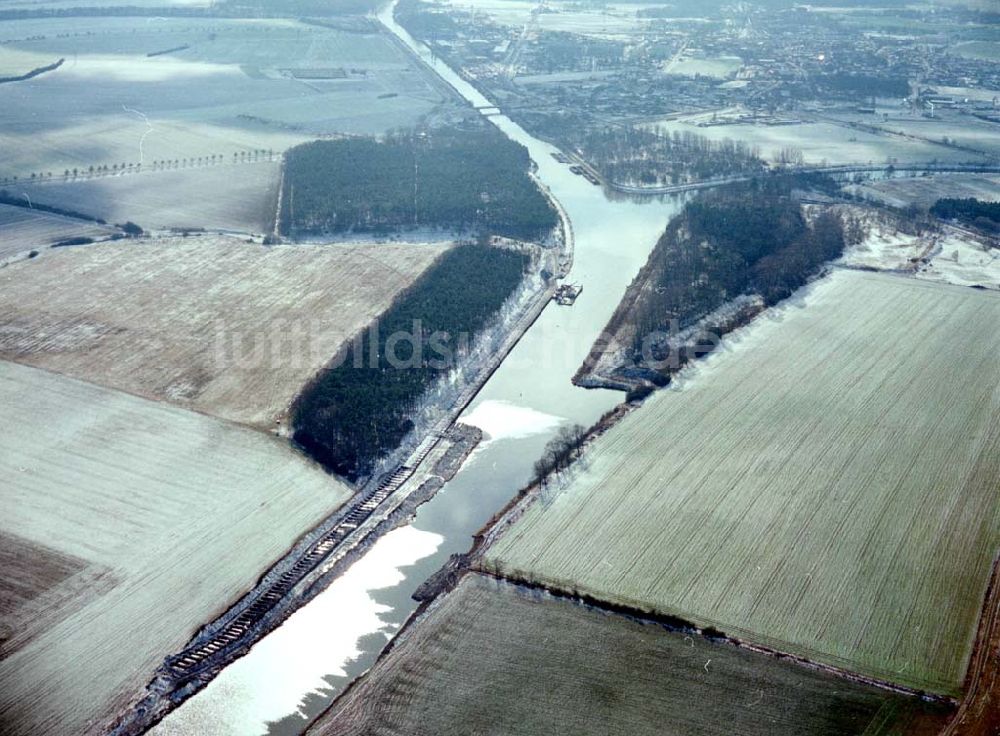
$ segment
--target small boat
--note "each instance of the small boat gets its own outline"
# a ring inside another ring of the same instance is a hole
[[[557,304],[564,306],[571,306],[583,290],[582,285],[576,284],[563,284],[558,287],[553,297]]]

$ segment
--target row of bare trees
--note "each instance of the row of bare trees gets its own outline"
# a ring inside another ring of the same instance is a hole
[[[580,455],[586,436],[586,428],[579,424],[574,424],[569,426],[563,426],[546,445],[542,455],[534,464],[534,481],[544,486],[554,476],[558,478]]]
[[[264,161],[273,161],[276,153],[273,149],[251,149],[232,153],[231,158],[223,154],[217,154],[169,159],[156,159],[146,167],[156,171],[197,167],[222,164],[228,161],[234,164]],[[110,164],[91,165],[86,168],[80,167],[66,168],[62,173],[62,178],[68,180],[84,176],[88,178],[126,173],[136,173],[143,170],[143,163],[122,162]],[[21,178],[17,174],[0,179],[0,183],[8,184],[20,181],[42,181],[55,178],[52,171],[33,172],[28,176]]]

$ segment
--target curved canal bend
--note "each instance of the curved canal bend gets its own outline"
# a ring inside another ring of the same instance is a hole
[[[571,280],[583,284],[584,291],[572,308],[550,305],[500,366],[459,420],[483,428],[484,440],[451,482],[420,508],[412,523],[388,533],[331,585],[150,731],[154,736],[249,736],[253,734],[299,734],[354,679],[365,671],[416,608],[412,593],[454,553],[469,551],[473,535],[528,482],[535,459],[559,427],[576,422],[587,427],[623,399],[622,393],[576,388],[570,380],[678,205],[677,200],[634,202],[608,200],[601,190],[553,159],[556,148],[534,138],[504,115],[490,115],[488,119],[507,135],[527,148],[538,167],[537,174],[568,212],[576,236]],[[486,98],[393,21],[394,2],[378,14],[384,25],[470,103],[479,108],[492,106]]]

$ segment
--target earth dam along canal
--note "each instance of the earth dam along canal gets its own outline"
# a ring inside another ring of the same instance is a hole
[[[526,147],[537,166],[537,174],[568,213],[575,235],[574,263],[568,280],[583,285],[583,292],[571,308],[550,303],[458,420],[482,428],[485,437],[455,477],[418,510],[413,521],[384,535],[340,577],[151,730],[155,736],[236,736],[299,734],[357,677],[367,670],[418,605],[411,594],[454,553],[468,552],[474,534],[528,482],[546,443],[560,427],[576,423],[588,427],[625,398],[623,392],[577,388],[570,381],[680,203],[679,199],[649,198],[641,202],[607,199],[602,190],[551,157],[558,149],[533,137],[504,115],[489,114],[488,119],[512,139]],[[492,107],[490,101],[393,21],[394,3],[381,10],[379,20],[476,108]]]

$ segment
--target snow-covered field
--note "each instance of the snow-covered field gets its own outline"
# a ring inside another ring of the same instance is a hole
[[[273,437],[198,414],[25,366],[0,361],[0,403],[5,409],[0,429],[0,506],[0,536],[17,538],[47,565],[59,558],[73,561],[11,609],[4,608],[0,622],[0,714],[4,736],[105,733],[109,719],[142,690],[166,655],[180,649],[201,625],[218,615],[243,593],[298,537],[349,498],[349,489]],[[17,570],[5,567],[0,573],[0,589],[20,589],[25,581],[11,578]]]
[[[943,719],[923,715],[920,702],[771,657],[622,616],[471,573],[438,599],[395,640],[393,648],[319,719],[308,733],[318,736],[435,736],[450,735],[587,736],[853,736],[863,733],[937,734]],[[195,731],[170,731],[162,736],[187,736]]]
[[[920,267],[916,274],[917,278],[965,286],[978,286],[993,290],[1000,290],[1000,247],[989,248],[969,237],[952,233],[946,235],[938,241],[929,263]]]
[[[901,233],[893,233],[878,229],[869,234],[865,240],[849,249],[841,261],[846,265],[857,266],[882,270],[911,270],[915,268],[914,259],[918,259],[933,246],[932,239]]]
[[[838,119],[867,126],[875,126],[893,136],[897,134],[918,138],[935,143],[944,141],[995,156],[1000,153],[1000,125],[977,119],[969,115],[962,115],[947,110],[938,114],[933,118],[926,118],[920,115],[894,113],[887,119],[872,115],[844,114],[837,115]]]
[[[680,76],[694,76],[698,75],[724,79],[735,73],[742,65],[742,61],[739,57],[727,56],[710,58],[685,57],[663,66],[663,73]]]
[[[376,317],[450,245],[445,243],[413,244],[260,245],[225,236],[208,235],[105,243],[65,248],[0,269],[0,356],[156,399],[162,399],[235,421],[270,427],[315,372],[333,358],[342,344]]]
[[[913,204],[923,207],[930,207],[939,198],[974,198],[991,201],[1000,200],[1000,175],[987,174],[942,173],[930,176],[908,177],[898,177],[871,181],[858,185],[848,185],[849,191],[884,202],[892,206],[903,208]]]
[[[608,4],[589,8],[579,3],[550,2],[546,5],[547,12],[532,14],[538,7],[538,3],[522,0],[446,0],[457,10],[469,11],[471,7],[478,13],[487,14],[495,23],[517,27],[530,23],[539,30],[572,33],[602,38],[613,37],[624,37],[641,32],[650,25],[650,20],[637,17],[636,11],[645,6],[624,4]]]
[[[807,122],[791,125],[765,125],[735,124],[700,127],[681,120],[669,120],[649,124],[665,131],[688,131],[716,140],[728,139],[742,141],[760,148],[762,157],[773,161],[783,148],[790,147],[802,150],[806,164],[861,164],[884,165],[891,161],[911,163],[935,161],[942,162],[963,162],[975,159],[975,155],[927,142],[860,131],[825,122]]]
[[[0,204],[0,263],[29,252],[33,249],[40,249],[62,240],[74,237],[88,237],[96,239],[115,233],[115,228],[103,226],[99,224],[25,208]]]
[[[264,234],[272,230],[276,207],[280,174],[280,162],[261,159],[251,163],[210,165],[91,178],[83,177],[68,181],[49,181],[21,184],[8,190],[31,197],[32,201],[59,206],[116,223],[132,221],[146,229],[199,228]]]
[[[65,169],[119,165],[217,155],[229,158],[234,152],[273,148],[277,152],[304,140],[333,133],[380,133],[390,128],[412,125],[442,100],[411,61],[383,35],[373,32],[347,32],[289,20],[246,20],[112,17],[108,18],[53,18],[0,22],[0,69],[24,71],[65,57],[64,65],[27,83],[0,84],[0,177],[18,176],[22,179],[39,172],[61,175]],[[331,73],[330,79],[300,79],[294,73],[305,69]]]
[[[874,217],[859,208],[848,208],[850,213],[868,219],[868,235],[863,241],[848,248],[836,264],[849,267],[883,271],[901,271],[920,279],[961,286],[973,286],[1000,291],[1000,248],[998,243],[948,225],[916,235],[904,232],[897,228],[890,217]]]

